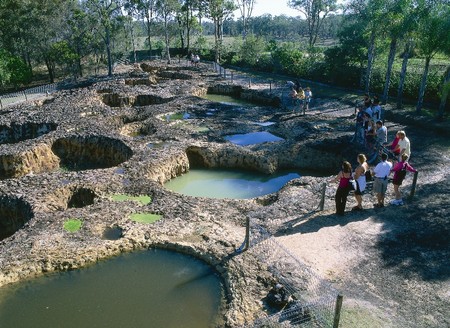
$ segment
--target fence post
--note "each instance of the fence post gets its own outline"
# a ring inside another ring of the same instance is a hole
[[[413,195],[414,197],[417,182],[418,174],[418,172],[415,172],[414,174],[412,186],[410,194],[408,198],[408,199],[412,199]]]
[[[269,82],[269,91],[271,94],[272,90],[272,84],[270,80]]]
[[[333,328],[337,328],[339,327],[340,315],[341,310],[343,301],[343,296],[339,294],[338,295],[336,299],[335,310],[334,316],[333,327]]]
[[[224,74],[224,78],[226,79],[226,69],[223,70]]]
[[[326,187],[327,185],[325,181],[322,185],[321,196],[321,200],[319,204],[319,210],[322,211],[324,210],[325,198],[326,191]]]
[[[249,78],[249,88],[251,88],[251,78]]]
[[[25,97],[26,102],[27,100],[27,96],[24,89],[23,92],[23,93]]]
[[[231,73],[231,83],[234,83],[233,70]]]
[[[0,96],[0,109],[3,109],[2,100],[2,96]]]
[[[237,249],[236,248],[236,253],[240,253],[248,249],[249,248],[250,226],[250,218],[248,217],[246,217],[246,228],[245,239],[241,246]]]

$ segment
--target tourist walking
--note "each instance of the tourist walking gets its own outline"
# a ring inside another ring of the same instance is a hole
[[[339,183],[335,196],[336,210],[336,214],[342,216],[344,215],[347,198],[349,193],[352,188],[350,181],[352,178],[352,169],[351,164],[347,161],[342,162],[342,169],[335,178],[334,181]]]
[[[405,154],[401,154],[401,160],[395,164],[391,170],[391,172],[394,172],[393,181],[395,199],[391,200],[390,205],[404,205],[402,198],[401,192],[400,192],[399,188],[403,181],[406,175],[407,171],[416,173],[418,171],[412,167],[407,161],[409,157]]]
[[[352,211],[363,210],[362,203],[362,195],[365,190],[366,186],[366,172],[370,172],[366,157],[364,154],[359,154],[357,157],[358,165],[353,173],[353,177],[356,182],[356,188],[354,192],[354,195],[357,202],[357,205],[352,208]]]
[[[377,164],[373,171],[374,179],[373,190],[377,196],[377,203],[373,204],[375,208],[380,208],[384,207],[384,200],[387,188],[388,182],[388,178],[390,171],[392,167],[392,163],[387,161],[388,155],[385,153],[381,153],[381,162]]]

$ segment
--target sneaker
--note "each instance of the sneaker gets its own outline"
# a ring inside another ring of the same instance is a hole
[[[400,200],[394,199],[390,201],[390,204],[393,205],[398,205],[399,201]]]

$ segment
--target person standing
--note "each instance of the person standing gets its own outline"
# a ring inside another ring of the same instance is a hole
[[[369,166],[367,162],[366,156],[364,154],[360,154],[356,157],[359,164],[356,168],[354,172],[353,177],[356,182],[356,188],[354,192],[354,195],[357,202],[357,205],[352,208],[352,211],[363,210],[362,203],[362,196],[364,191],[366,187],[366,172],[369,171]]]
[[[410,145],[410,141],[406,136],[406,135],[405,131],[401,130],[402,131],[398,131],[397,135],[399,136],[399,140],[398,144],[400,152],[399,161],[401,161],[401,155],[406,154],[410,159],[411,153]]]
[[[391,172],[394,172],[393,181],[395,199],[391,200],[390,205],[404,205],[402,198],[401,192],[400,192],[399,188],[403,181],[406,175],[407,171],[416,173],[418,171],[412,167],[407,161],[409,157],[405,154],[401,154],[401,160],[395,164],[391,170]]]
[[[386,153],[382,153],[381,156],[382,161],[376,165],[373,171],[374,179],[373,190],[377,196],[377,203],[373,204],[375,208],[380,208],[384,207],[384,200],[387,188],[388,182],[388,178],[390,171],[392,167],[392,163],[387,161],[388,156]]]
[[[387,143],[387,129],[386,127],[381,120],[378,120],[376,123],[376,140],[379,144],[383,145],[383,144]]]
[[[312,96],[312,92],[310,88],[311,87],[307,87],[305,90],[305,109],[308,110],[309,110],[309,103],[311,102]]]
[[[345,208],[346,204],[348,195],[351,189],[351,185],[350,181],[352,178],[352,169],[351,165],[348,161],[344,161],[342,165],[342,169],[335,178],[334,181],[339,181],[339,183],[335,196],[336,210],[336,214],[340,216],[344,216]]]

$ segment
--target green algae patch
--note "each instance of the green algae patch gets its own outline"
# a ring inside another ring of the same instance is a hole
[[[80,230],[83,224],[83,221],[80,219],[69,219],[65,221],[63,226],[65,230],[72,233],[76,232]]]
[[[146,195],[134,196],[123,194],[118,194],[110,196],[111,197],[113,201],[126,201],[130,200],[139,202],[140,203],[143,205],[147,205],[148,204],[152,201],[151,197]]]
[[[134,213],[136,214],[131,214],[130,219],[133,221],[141,223],[146,223],[148,224],[153,223],[161,219],[162,217],[162,215],[155,214],[149,213]]]

